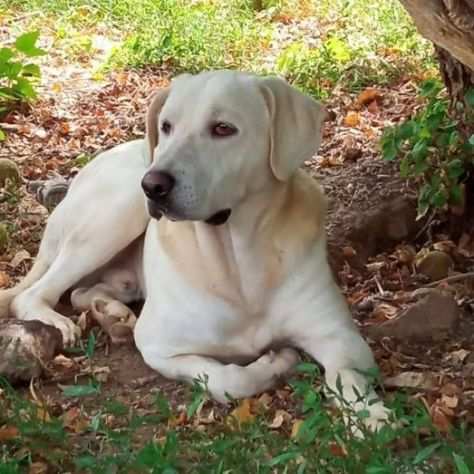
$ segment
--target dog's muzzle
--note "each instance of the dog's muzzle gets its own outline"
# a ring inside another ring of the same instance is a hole
[[[150,170],[143,177],[141,184],[148,201],[148,211],[150,216],[158,220],[165,214],[171,220],[184,220],[172,212],[168,198],[175,185],[176,181],[172,175],[164,171],[154,170]],[[225,209],[216,213],[204,221],[208,224],[216,226],[224,224],[229,218],[231,213],[231,209]]]

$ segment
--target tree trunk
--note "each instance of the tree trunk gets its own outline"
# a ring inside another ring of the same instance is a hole
[[[460,101],[463,102],[466,93],[469,89],[474,88],[474,0],[400,0],[413,19],[421,34],[434,43],[440,66],[440,71],[453,103]],[[456,117],[461,119],[461,130],[467,137],[474,131],[474,123],[466,123],[465,117]]]
[[[400,0],[408,12],[412,17],[421,34],[443,49],[447,51],[470,70],[472,76],[474,69],[474,0]]]
[[[458,121],[458,131],[467,139],[473,135],[474,131],[473,111],[465,104],[465,96],[467,91],[474,88],[474,0],[399,0],[403,5],[410,15],[421,34],[434,43],[439,62],[441,75],[446,86],[451,100],[451,113]],[[474,167],[468,173],[464,194],[464,208],[466,212],[458,218],[453,214],[450,219],[451,235],[455,235],[470,229],[474,228]],[[456,107],[458,102],[462,102],[466,107],[462,108]]]
[[[440,67],[441,74],[453,104],[457,102],[464,102],[465,95],[468,89],[474,88],[474,72],[459,61],[451,54],[447,50],[435,45]],[[460,119],[460,130],[467,139],[474,133],[474,123],[466,119],[466,115],[458,115],[457,118]],[[455,106],[452,113],[456,114]]]

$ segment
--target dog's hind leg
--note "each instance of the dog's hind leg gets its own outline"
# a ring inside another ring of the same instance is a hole
[[[21,282],[14,287],[0,291],[0,318],[6,318],[10,316],[10,306],[14,298],[41,278],[47,270],[50,264],[45,259],[38,256],[35,261],[31,269]]]
[[[36,258],[31,268],[24,278],[14,287],[0,291],[0,318],[5,318],[11,316],[11,304],[15,297],[30,287],[35,283],[46,273],[52,262],[53,262],[58,250],[58,243],[52,231],[51,226],[47,226]]]
[[[130,200],[120,205],[120,196],[112,196],[118,204],[115,210],[110,210],[102,215],[100,220],[95,220],[90,216],[90,224],[80,225],[68,235],[61,247],[57,256],[51,265],[40,279],[14,299],[11,306],[13,314],[20,319],[28,320],[37,319],[58,328],[62,332],[64,345],[69,345],[73,343],[78,335],[78,328],[70,319],[63,316],[52,309],[57,303],[62,294],[75,285],[82,279],[104,266],[116,255],[135,239],[144,232],[148,219],[141,195],[138,193],[135,197],[127,196]],[[110,203],[106,208],[111,209]]]
[[[62,332],[64,345],[73,343],[77,335],[78,329],[72,321],[53,310],[63,293],[102,268],[144,232],[149,220],[140,183],[147,166],[142,141],[136,141],[120,145],[104,153],[87,166],[74,178],[64,200],[58,205],[49,218],[40,253],[44,251],[48,268],[40,267],[42,275],[35,283],[32,278],[27,282],[30,286],[15,297],[10,305],[11,312],[19,319],[28,320],[39,320],[56,327]]]

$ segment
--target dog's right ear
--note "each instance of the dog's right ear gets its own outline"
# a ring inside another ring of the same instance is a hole
[[[146,117],[146,138],[148,146],[150,164],[153,160],[153,154],[155,149],[158,144],[158,138],[159,134],[158,129],[158,119],[162,108],[170,92],[170,86],[157,91],[152,95],[151,102],[147,110]]]

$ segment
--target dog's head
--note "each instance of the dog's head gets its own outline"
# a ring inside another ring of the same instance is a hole
[[[211,224],[220,224],[226,221],[232,211],[249,195],[262,191],[280,181],[287,181],[303,162],[317,152],[320,142],[322,124],[325,116],[324,107],[278,78],[261,78],[248,74],[229,71],[217,71],[191,75],[178,76],[169,87],[156,93],[147,113],[147,137],[152,163],[142,182],[151,216],[158,218],[163,214],[171,219],[205,221]]]

